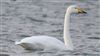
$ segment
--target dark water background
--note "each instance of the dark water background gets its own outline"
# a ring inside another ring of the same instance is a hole
[[[77,1],[73,0],[0,0],[0,56],[100,56],[100,7],[99,0],[89,0],[81,1],[81,2],[78,0]],[[74,51],[64,51],[52,52],[54,51],[47,52],[37,51],[33,52],[29,52],[24,50],[20,47],[15,45],[14,42],[21,39],[29,36],[38,35],[46,35],[55,37],[63,41],[63,27],[64,15],[67,7],[73,4],[79,4],[84,8],[85,8],[88,13],[87,15],[73,15],[71,16],[70,25],[70,30],[71,36],[75,49]]]

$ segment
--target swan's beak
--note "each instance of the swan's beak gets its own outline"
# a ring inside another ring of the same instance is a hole
[[[82,13],[87,14],[87,12],[83,9],[78,7],[79,8],[75,8],[78,10],[78,14],[84,14]]]

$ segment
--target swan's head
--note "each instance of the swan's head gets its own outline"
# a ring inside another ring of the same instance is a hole
[[[86,15],[87,12],[79,6],[77,5],[72,5],[68,7],[67,12],[72,13],[76,13],[81,14],[85,13]]]

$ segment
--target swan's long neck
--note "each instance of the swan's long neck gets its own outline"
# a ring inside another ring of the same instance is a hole
[[[70,35],[69,28],[70,16],[71,15],[70,11],[67,10],[65,15],[64,24],[64,33],[63,38],[64,36],[64,42],[66,46],[67,47],[71,50],[73,50],[73,46],[72,41]]]

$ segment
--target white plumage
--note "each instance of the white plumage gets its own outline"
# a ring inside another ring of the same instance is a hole
[[[19,45],[26,49],[31,49],[35,50],[34,49],[39,50],[43,49],[41,50],[73,50],[73,46],[72,41],[70,37],[69,30],[69,21],[71,13],[86,13],[86,12],[77,6],[76,5],[72,5],[71,7],[70,5],[66,11],[64,23],[64,34],[63,39],[64,37],[64,44],[63,42],[59,40],[54,37],[46,36],[42,35],[44,36],[39,35],[41,36],[34,36],[25,38],[18,42],[15,42],[15,44]]]
[[[41,50],[42,49],[47,50],[51,50],[56,49],[54,50],[58,49],[56,50],[62,50],[66,49],[66,48],[63,42],[62,42],[54,37],[46,36],[31,36],[33,37],[28,37],[23,39],[19,42],[16,42],[16,44],[21,44],[22,42],[23,47],[27,49],[40,49]]]

